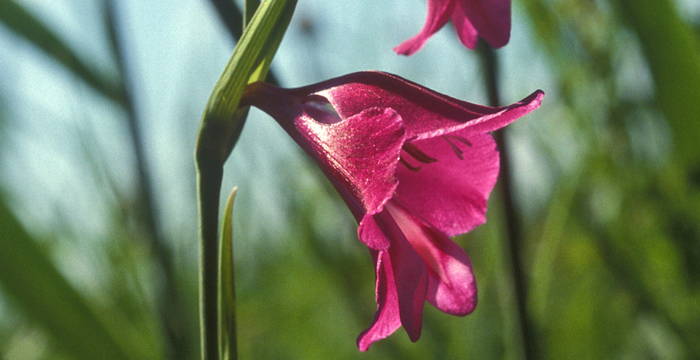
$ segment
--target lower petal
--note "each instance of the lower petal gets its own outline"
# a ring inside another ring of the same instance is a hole
[[[470,313],[475,309],[477,302],[477,290],[475,278],[472,270],[470,261],[465,251],[446,236],[434,230],[428,230],[435,233],[432,237],[432,243],[434,247],[432,253],[440,267],[439,271],[431,272],[427,296],[427,300],[434,306],[444,312],[454,315],[464,316]]]
[[[377,310],[373,324],[358,336],[357,345],[360,351],[367,351],[372,343],[385,338],[389,336],[397,330],[401,325],[401,321],[399,313],[398,297],[391,265],[391,261],[387,252],[383,250],[381,253],[373,252],[376,263],[376,286]]]
[[[443,233],[433,228],[410,214],[399,205],[391,202],[386,205],[387,211],[396,222],[410,244],[412,251],[420,256],[429,269],[429,283],[426,297],[429,302],[439,309],[447,313],[455,315],[465,315],[473,311],[476,305],[476,283],[467,254]],[[393,241],[391,250],[395,247]]]
[[[424,303],[428,287],[428,275],[427,268],[421,257],[409,243],[401,229],[390,213],[386,210],[375,217],[382,229],[390,240],[391,244],[388,251],[391,259],[391,264],[395,281],[399,304],[399,310],[401,322],[409,337],[413,342],[417,341],[421,334]]]
[[[361,242],[371,249],[376,250],[383,250],[389,248],[389,241],[376,222],[373,215],[365,215],[360,222],[358,227],[357,234]]]
[[[415,252],[407,243],[403,246],[397,246],[395,242],[390,249],[391,256],[394,260],[392,264],[396,278],[396,284],[399,301],[399,306],[401,322],[410,339],[414,342],[418,340],[420,336],[422,328],[422,318],[425,300],[428,287],[428,278],[425,266],[420,258]]]

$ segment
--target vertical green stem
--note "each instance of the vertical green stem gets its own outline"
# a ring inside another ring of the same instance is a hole
[[[506,134],[506,128],[494,133],[501,153],[500,184],[505,218],[507,241],[507,249],[512,271],[512,276],[521,341],[523,348],[523,359],[532,360],[537,358],[535,337],[534,336],[532,320],[527,309],[527,292],[526,275],[521,255],[523,239],[520,220],[517,214],[517,206],[514,194],[514,187],[512,173],[510,149]],[[484,72],[484,79],[490,106],[500,106],[500,94],[498,84],[499,69],[497,55],[493,49],[482,41],[479,48]]]
[[[257,10],[245,28],[228,63],[213,90],[204,112],[196,146],[196,153],[199,219],[200,231],[200,323],[202,360],[219,360],[219,336],[218,283],[219,241],[218,232],[219,200],[223,174],[223,165],[231,152],[241,132],[248,109],[239,109],[240,99],[247,84],[263,79],[267,74],[270,63],[282,39],[296,6],[296,0],[266,0],[261,2]]]
[[[218,268],[218,250],[217,235],[219,211],[219,199],[223,173],[223,167],[221,163],[206,160],[206,152],[202,152],[204,160],[198,162],[199,175],[197,181],[199,199],[200,225],[200,236],[202,240],[200,244],[200,269],[199,274],[200,288],[199,299],[201,311],[200,328],[202,342],[201,355],[203,360],[212,360],[219,359],[218,330],[218,296],[217,292]]]

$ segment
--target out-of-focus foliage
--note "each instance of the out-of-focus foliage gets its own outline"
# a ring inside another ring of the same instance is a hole
[[[516,153],[515,175],[527,242],[523,245],[529,283],[529,310],[533,315],[540,356],[547,359],[700,359],[700,151],[695,139],[700,133],[700,8],[691,1],[651,0],[515,0],[513,41],[500,53],[505,94],[542,87],[548,94],[541,109],[514,126],[511,136]],[[56,76],[36,85],[44,93],[80,99],[74,129],[56,130],[62,117],[34,116],[32,128],[13,117],[40,106],[25,99],[27,91],[7,65],[15,54],[0,51],[0,190],[0,227],[0,359],[92,359],[91,346],[110,351],[114,357],[194,359],[198,353],[196,261],[192,152],[195,126],[215,78],[202,79],[198,72],[171,76],[166,66],[146,73],[144,47],[161,57],[187,54],[183,62],[224,65],[226,52],[189,53],[220,20],[211,7],[190,23],[190,41],[163,42],[132,20],[138,2],[116,2],[126,14],[89,13],[75,1],[64,0],[59,8],[80,26],[101,25],[85,33],[103,41],[111,62],[104,63],[61,31],[46,4],[35,1],[0,0],[0,42],[38,50],[21,53]],[[470,253],[477,273],[480,303],[475,313],[465,318],[450,317],[428,307],[422,339],[413,345],[401,331],[359,356],[353,338],[370,323],[373,312],[373,275],[369,255],[355,239],[355,223],[323,176],[272,126],[257,124],[268,120],[256,113],[246,128],[226,170],[241,188],[235,214],[235,241],[238,349],[243,359],[518,359],[520,351],[498,195],[492,198],[488,224],[457,240]],[[422,21],[424,3],[414,0],[416,11],[402,9],[406,0],[343,5],[311,0],[301,2],[273,68],[284,85],[299,85],[344,72],[372,68],[392,71],[442,90],[481,93],[479,73],[471,69],[475,53],[440,48],[457,41],[445,30],[415,58],[395,58],[390,48],[415,28],[390,22],[370,24],[379,10]],[[53,137],[69,136],[74,148],[46,155]],[[60,181],[65,187],[60,196],[42,196],[42,185]],[[341,22],[350,24],[343,39],[326,38]],[[165,127],[154,122],[160,111],[171,114]],[[527,84],[514,84],[513,80],[532,67]],[[45,146],[38,151],[29,134],[40,134]],[[356,57],[347,57],[349,44],[359,44]],[[446,57],[450,67],[424,67],[419,64],[439,64]],[[167,77],[159,88],[148,84],[153,78]],[[82,192],[90,199],[89,212],[82,208]],[[67,100],[40,103],[62,108]],[[64,81],[67,74],[87,88]],[[167,102],[164,95],[175,93],[177,103]],[[161,287],[169,280],[173,285],[168,294]],[[228,38],[221,36],[222,46],[230,51]],[[158,103],[158,112],[148,110],[148,103]],[[55,166],[36,171],[37,163]],[[154,160],[176,158],[168,164]]]

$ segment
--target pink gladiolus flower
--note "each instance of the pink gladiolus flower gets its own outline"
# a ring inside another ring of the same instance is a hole
[[[475,48],[480,37],[493,47],[501,47],[507,44],[510,36],[511,18],[510,10],[511,6],[511,0],[427,0],[428,8],[426,22],[418,34],[393,49],[396,53],[404,55],[411,55],[420,50],[428,39],[448,22],[451,20],[461,42],[467,47],[471,49]]]
[[[470,231],[484,222],[488,197],[495,184],[499,168],[499,159],[495,143],[489,133],[505,126],[538,107],[544,94],[538,90],[520,102],[504,107],[487,107],[458,100],[435,92],[391,74],[376,72],[359,72],[297,89],[281,89],[262,83],[251,84],[244,97],[242,105],[253,105],[272,115],[305,151],[315,159],[341,195],[359,223],[358,238],[369,248],[375,264],[377,310],[373,324],[359,336],[357,344],[361,351],[366,351],[373,342],[387,337],[403,325],[411,340],[416,341],[420,337],[424,300],[446,313],[463,316],[471,312],[476,304],[476,284],[467,254],[448,237]]]

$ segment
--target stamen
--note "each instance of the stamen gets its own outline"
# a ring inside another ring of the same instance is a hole
[[[402,164],[408,169],[416,172],[420,170],[420,167],[415,167],[410,164],[402,157],[400,157],[399,160],[401,164]]]
[[[472,147],[472,143],[464,137],[456,135],[446,135],[450,137],[451,137],[464,144],[470,147]]]
[[[463,151],[456,145],[451,141],[450,140],[448,136],[443,136],[442,138],[449,144],[452,150],[460,160],[464,160],[463,153]]]
[[[421,151],[418,147],[414,145],[409,143],[404,143],[403,150],[410,155],[415,159],[420,162],[428,164],[437,161],[437,159],[431,157],[425,153]]]

